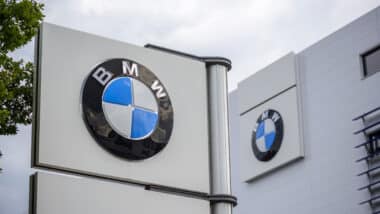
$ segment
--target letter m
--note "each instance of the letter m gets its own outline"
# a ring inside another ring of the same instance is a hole
[[[127,74],[131,76],[135,76],[138,77],[139,73],[138,67],[136,63],[132,63],[132,66],[129,62],[125,61],[122,61],[122,66],[123,74]]]

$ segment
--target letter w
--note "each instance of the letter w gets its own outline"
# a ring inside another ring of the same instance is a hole
[[[164,89],[162,85],[160,85],[158,80],[155,80],[151,86],[151,89],[156,92],[156,96],[157,98],[161,98],[165,96],[166,96],[166,92],[165,94]]]

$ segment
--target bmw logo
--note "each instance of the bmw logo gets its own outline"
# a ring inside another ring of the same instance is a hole
[[[113,154],[129,160],[140,160],[150,158],[159,152],[168,144],[173,127],[173,110],[169,95],[162,82],[149,69],[138,63],[128,59],[122,59],[118,58],[108,60],[95,67],[91,72],[85,81],[82,92],[82,108],[84,121],[89,131],[98,144]]]
[[[252,147],[253,152],[257,159],[261,161],[268,161],[272,159],[276,155],[280,148],[282,143],[283,133],[283,121],[281,115],[275,110],[270,109],[265,111],[261,114],[257,120],[255,128],[252,133],[252,137],[251,141]]]

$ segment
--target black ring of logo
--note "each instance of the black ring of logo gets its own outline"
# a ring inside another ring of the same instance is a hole
[[[284,129],[283,122],[281,115],[276,111],[271,109],[267,109],[269,110],[264,111],[259,117],[256,122],[255,128],[252,133],[251,142],[252,149],[255,156],[258,160],[263,161],[268,161],[270,160],[276,155],[280,148],[282,143]],[[273,144],[269,150],[265,152],[260,151],[256,143],[256,129],[261,122],[265,120],[266,119],[270,119],[274,122],[275,126],[276,136],[275,134],[275,139]]]
[[[173,127],[173,108],[168,94],[166,89],[156,76],[146,67],[138,63],[128,59],[117,58],[108,60],[95,67],[85,81],[82,93],[82,104],[83,118],[87,128],[98,144],[113,154],[131,160],[139,160],[146,159],[153,156],[159,152],[168,144]],[[156,127],[149,137],[139,140],[133,140],[125,138],[117,133],[110,125],[107,121],[102,106],[102,99],[103,91],[109,82],[116,78],[125,76],[139,80],[151,90],[154,95],[157,91],[152,90],[152,85],[158,81],[163,90],[161,91],[167,96],[159,97],[155,96],[158,106],[158,119]],[[133,64],[137,65],[138,72],[137,76],[132,73],[123,72],[123,61],[131,66]],[[107,80],[106,84],[101,84],[98,79],[94,78],[94,72],[102,73],[98,69],[110,75],[103,75],[100,81]]]

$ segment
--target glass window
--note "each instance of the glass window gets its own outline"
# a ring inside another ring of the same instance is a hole
[[[377,72],[380,72],[380,46],[377,47],[363,54],[362,57],[364,73],[364,77],[370,76],[371,75]]]

